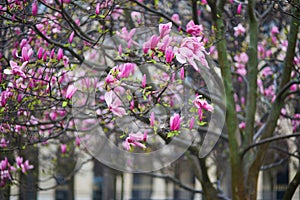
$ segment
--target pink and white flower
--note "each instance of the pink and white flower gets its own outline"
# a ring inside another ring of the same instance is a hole
[[[106,92],[104,96],[105,98],[105,100],[109,110],[114,114],[119,117],[121,117],[125,115],[126,114],[126,110],[122,107],[121,108],[122,103],[118,96],[112,91],[108,91],[110,92]]]
[[[170,130],[173,131],[178,131],[180,128],[180,124],[182,119],[181,118],[179,114],[177,113],[175,113],[170,119]]]

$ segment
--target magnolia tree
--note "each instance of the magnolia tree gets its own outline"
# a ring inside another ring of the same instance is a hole
[[[300,114],[299,105],[299,70],[300,64],[299,45],[299,1],[218,1],[214,0],[169,2],[165,1],[71,1],[67,0],[47,1],[16,1],[4,1],[0,6],[1,32],[1,152],[1,188],[19,183],[20,175],[36,168],[24,155],[26,148],[33,147],[52,148],[52,144],[58,146],[60,160],[68,160],[76,152],[82,150],[110,167],[123,171],[146,173],[166,167],[185,153],[193,165],[196,178],[200,181],[205,199],[256,199],[258,175],[264,163],[265,154],[279,154],[275,151],[270,151],[272,142],[289,140],[290,149],[295,150],[284,155],[299,158],[299,143],[296,139],[299,135]],[[230,193],[223,193],[221,188],[212,182],[206,161],[209,156],[214,159],[219,177],[231,177]],[[284,198],[291,199],[300,181],[299,168],[289,185]],[[292,127],[290,132],[281,129],[280,122],[285,120]],[[220,160],[225,155],[230,160],[226,167]],[[227,174],[224,168],[229,168],[231,174]],[[294,164],[299,167],[298,160]],[[198,192],[189,187],[190,191]]]

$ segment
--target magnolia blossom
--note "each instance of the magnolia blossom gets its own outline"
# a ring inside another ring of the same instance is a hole
[[[180,79],[183,80],[184,80],[185,72],[184,74],[185,70],[184,72],[184,67],[182,67],[180,71]]]
[[[173,59],[174,55],[173,50],[171,46],[169,46],[166,50],[165,52],[166,60],[167,63],[171,63]]]
[[[104,96],[105,98],[105,100],[109,110],[114,114],[119,117],[121,117],[125,115],[126,114],[126,110],[125,109],[121,107],[122,103],[120,99],[115,95],[113,91],[108,91],[110,92],[106,92]]]
[[[233,28],[235,32],[234,31],[234,35],[235,37],[242,36],[243,36],[246,31],[246,30],[240,22],[238,25],[239,26],[237,26]]]
[[[272,67],[266,67],[264,68],[263,68],[261,72],[263,77],[266,77],[273,74],[273,72],[271,68]]]
[[[174,47],[174,53],[178,62],[180,62],[182,64],[188,63],[193,66],[193,67],[196,71],[200,71],[195,61],[195,60],[200,61],[200,63],[208,68],[208,64],[206,58],[205,59],[205,54],[208,54],[205,49],[204,46],[203,42],[200,42],[201,38],[197,37],[188,37],[183,39],[180,47]]]
[[[170,119],[170,130],[173,131],[178,131],[180,128],[181,118],[179,114],[175,113]]]
[[[4,74],[6,74],[11,75],[9,74],[17,75],[21,77],[26,78],[26,76],[24,72],[23,71],[23,70],[27,64],[28,62],[29,61],[22,62],[24,63],[20,66],[18,66],[18,64],[16,62],[12,61],[10,61],[10,65],[12,69],[10,70],[11,69],[6,69],[4,70]]]
[[[121,32],[117,31],[116,34],[121,38],[128,42],[128,48],[130,48],[131,44],[138,45],[138,43],[134,41],[133,40],[133,35],[135,34],[136,30],[135,28],[131,30],[128,33],[128,29],[127,31],[126,27],[123,27],[121,30]]]
[[[76,89],[74,85],[69,85],[66,92],[66,97],[67,99],[71,99],[74,94],[77,90],[77,87]]]
[[[151,112],[150,117],[149,121],[150,119],[150,126],[153,127],[155,123],[155,113],[153,112]]]
[[[249,58],[247,54],[248,53],[243,52],[240,54],[238,54],[234,56],[234,60],[238,62],[239,63],[246,64],[248,62]]]
[[[170,22],[166,24],[159,24],[159,29],[160,37],[162,38],[170,33],[172,27],[172,23]]]
[[[74,31],[70,34],[69,39],[69,43],[72,43],[75,33]]]
[[[38,11],[38,6],[36,1],[35,0],[32,4],[32,15],[35,16],[37,15]]]
[[[24,46],[22,49],[21,55],[22,53],[21,60],[22,62],[29,61],[31,56],[33,55],[33,51],[32,48],[27,48],[29,47]]]
[[[146,80],[147,82],[146,78],[146,74],[144,74],[142,80],[142,87],[145,88],[146,86]]]
[[[97,3],[96,6],[95,10],[95,14],[98,15],[100,14],[100,3]]]
[[[7,142],[5,138],[2,138],[0,142],[0,147],[2,148],[6,148],[8,146],[9,142],[7,139]]]
[[[213,106],[209,104],[208,103],[205,99],[201,99],[201,95],[199,95],[195,98],[194,102],[194,105],[198,108],[198,112],[199,120],[202,121],[203,117],[203,110],[205,110],[211,112],[214,110]]]
[[[130,75],[131,73],[133,76],[135,68],[136,65],[133,63],[126,63],[124,64],[119,66],[118,69],[120,71],[118,75],[119,78],[128,78]]]
[[[57,54],[57,60],[59,60],[63,59],[64,53],[63,55],[63,51],[60,47]]]
[[[191,34],[193,36],[201,36],[203,32],[204,28],[203,29],[203,25],[196,25],[192,19],[191,22],[190,20],[186,26],[186,29],[187,33]]]
[[[132,13],[131,11],[131,16],[132,20],[138,23],[139,25],[142,21],[142,16],[140,12],[137,12],[133,11]]]
[[[237,14],[240,15],[242,10],[242,3],[239,3],[239,4],[237,8]]]
[[[239,125],[240,130],[241,129],[245,129],[246,125],[246,123],[245,122],[241,122]]]
[[[6,105],[8,98],[12,97],[13,94],[9,89],[8,87],[5,91],[1,92],[0,96],[1,106],[4,107]]]
[[[26,160],[23,164],[23,158],[19,156],[17,156],[16,159],[17,168],[21,168],[22,172],[24,173],[28,172],[26,171],[34,168],[33,165],[30,165],[28,160]]]
[[[278,34],[279,32],[279,30],[277,26],[273,26],[271,30],[271,34],[274,35]]]
[[[26,171],[34,168],[33,165],[30,165],[28,160],[26,160],[21,166],[22,172],[24,173],[28,172]]]
[[[141,132],[135,133],[130,133],[128,137],[127,137],[123,143],[123,146],[128,152],[131,148],[131,146],[137,146],[142,148],[144,149],[147,147],[141,142],[146,142],[148,137],[148,135],[147,131],[144,131],[144,134],[140,133]]]
[[[180,24],[181,24],[181,22],[178,14],[173,14],[171,18],[175,23]]]
[[[148,41],[143,44],[143,51],[145,54],[148,53],[148,52],[150,49],[153,50],[156,48],[160,39],[160,37],[156,35],[153,35]]]
[[[292,125],[294,133],[300,125],[300,114],[299,113],[295,113],[293,118],[295,119],[293,120],[292,121]]]
[[[43,54],[44,50],[41,46],[38,50],[38,59],[42,59],[43,58]]]
[[[167,36],[163,36],[165,37],[161,39],[157,45],[158,49],[162,51],[165,51],[169,46],[173,38],[168,35],[165,35]]]
[[[65,144],[61,144],[60,148],[61,146],[61,153],[64,154],[66,153],[67,149],[67,145]]]

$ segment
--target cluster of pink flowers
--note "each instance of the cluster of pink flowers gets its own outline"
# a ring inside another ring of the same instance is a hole
[[[13,180],[12,173],[12,172],[16,172],[18,170],[25,174],[27,171],[33,169],[33,165],[30,165],[28,160],[27,160],[23,162],[23,158],[18,156],[17,156],[15,161],[16,161],[15,165],[11,165],[6,156],[0,163],[0,187],[2,187]]]
[[[236,71],[239,75],[244,76],[247,74],[246,65],[248,62],[249,58],[247,54],[248,53],[243,52],[239,54],[236,54],[234,57],[235,62],[236,60],[235,66],[237,69]],[[242,81],[240,78],[239,81]]]
[[[120,78],[128,78],[129,76],[134,74],[135,69],[136,65],[133,63],[126,63],[117,66],[111,69],[109,73],[108,74],[105,79],[105,83],[108,85],[113,85],[118,83]]]

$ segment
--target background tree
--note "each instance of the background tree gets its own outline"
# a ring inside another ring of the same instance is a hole
[[[226,194],[234,199],[257,199],[257,181],[260,170],[264,167],[266,155],[278,155],[278,151],[284,152],[282,148],[275,150],[269,145],[274,142],[288,140],[294,141],[297,152],[285,152],[287,157],[293,156],[299,158],[299,145],[294,138],[299,136],[299,19],[299,1],[228,1],[209,0],[205,1],[181,1],[177,3],[170,1],[75,1],[6,1],[1,4],[1,111],[1,146],[2,154],[1,182],[2,186],[17,183],[17,176],[12,176],[16,170],[25,172],[33,167],[19,158],[14,160],[13,152],[22,155],[23,149],[33,145],[58,145],[62,154],[73,152],[74,141],[84,140],[89,144],[89,134],[84,134],[80,139],[73,135],[75,131],[88,133],[94,130],[92,124],[99,123],[106,135],[122,148],[139,152],[143,149],[150,151],[157,149],[164,144],[153,144],[146,139],[131,135],[116,125],[116,118],[128,115],[143,123],[149,133],[156,132],[167,145],[180,131],[174,120],[180,121],[178,101],[173,102],[174,96],[166,90],[183,84],[188,89],[194,101],[189,105],[197,107],[181,123],[181,127],[187,128],[193,115],[196,126],[191,129],[197,132],[197,139],[188,149],[186,155],[194,166],[196,178],[200,181],[205,199],[226,198]],[[217,113],[221,116],[226,113],[226,125],[216,148],[209,156],[204,158],[200,156],[203,139],[207,134],[216,134],[208,131],[212,108],[203,106],[203,100],[209,105],[213,102],[213,113]],[[218,70],[223,81],[226,99],[225,106],[220,94],[209,94],[207,84],[199,75],[197,65],[201,68],[200,74],[208,70],[212,77],[218,77]],[[231,192],[224,194],[208,174],[207,158],[213,158],[218,169],[216,177],[222,182],[230,179]],[[150,111],[154,105],[161,105],[167,112],[165,124],[161,127],[154,123]],[[199,54],[190,55],[179,47],[186,47],[182,41],[193,38],[193,45],[203,45],[201,51],[206,58],[201,60]],[[89,94],[89,87],[96,93],[96,103],[90,105],[82,100],[78,106],[71,100],[72,96]],[[157,85],[149,84],[149,80],[159,81],[159,77],[154,77],[142,67],[149,66],[149,61],[161,77],[165,75],[168,85]],[[152,26],[160,32],[150,31],[143,41],[136,39],[138,34],[134,28]],[[290,199],[299,183],[299,169],[283,198]],[[230,178],[226,177],[220,152],[225,152],[229,159]],[[280,123],[285,118],[293,127],[293,134],[284,134]],[[131,94],[121,93],[117,86],[127,89],[124,84],[137,90]],[[84,107],[99,114],[94,117],[90,117],[80,110]],[[76,70],[83,73],[80,68],[90,69],[92,73],[77,77]],[[105,43],[106,39],[113,36],[119,46]],[[129,78],[136,70],[140,72],[137,81]],[[83,119],[81,130],[73,125]],[[177,39],[168,44],[166,35]],[[121,97],[125,94],[129,102],[126,105]],[[79,115],[74,116],[71,112],[78,109]],[[65,160],[63,156],[58,155],[56,160]],[[195,82],[184,82],[190,78]],[[202,121],[202,111],[204,111],[204,120]],[[119,97],[121,102],[115,103]],[[174,180],[168,176],[160,176]],[[197,98],[201,94],[203,99]]]

